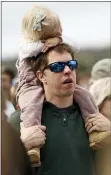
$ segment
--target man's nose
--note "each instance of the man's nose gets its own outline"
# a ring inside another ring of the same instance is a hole
[[[64,69],[64,73],[66,74],[71,73],[71,69],[66,65]]]

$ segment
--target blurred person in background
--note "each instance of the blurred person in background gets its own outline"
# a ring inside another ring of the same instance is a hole
[[[7,96],[7,100],[11,101],[11,94],[10,90],[12,85],[12,82],[15,76],[12,70],[11,70],[7,68],[3,70],[2,73],[2,87],[4,91],[4,92]]]
[[[89,90],[92,95],[93,96],[97,106],[99,107],[99,111],[110,120],[111,120],[111,78],[109,77],[105,77],[107,78],[103,78],[96,81],[90,86]]]
[[[8,122],[12,124],[15,129],[19,132],[19,136],[20,134],[20,121],[21,123],[20,116],[20,112],[21,114],[20,108],[17,101],[16,96],[18,84],[18,82],[16,82],[11,88],[11,97],[12,103],[14,106],[16,110],[14,114],[16,115],[13,115],[13,112],[8,119]]]
[[[87,85],[87,89],[88,89],[92,96],[95,100],[95,104],[99,107],[100,117],[98,114],[96,118],[95,115],[96,114],[90,115],[89,114],[89,119],[86,120],[86,127],[88,132],[91,132],[95,130],[95,129],[98,131],[104,131],[107,127],[107,130],[111,131],[111,121],[110,123],[111,117],[111,96],[110,98],[111,90],[111,78],[110,80],[111,74],[111,58],[106,58],[101,60],[100,60],[93,65],[91,72],[91,77]],[[107,95],[107,97],[104,102],[104,103],[99,104],[98,101],[106,97]],[[94,124],[91,124],[93,120],[95,120]],[[107,117],[105,120],[104,116]],[[97,126],[100,125],[99,127]],[[95,123],[96,121],[96,125]]]
[[[110,80],[111,74],[111,58],[105,58],[107,59],[103,59],[99,61],[92,67],[91,76],[89,83],[89,88],[88,86],[89,91],[93,97],[97,106],[99,107],[99,112],[101,113],[110,120],[111,120],[110,100],[111,86],[111,78]]]
[[[97,80],[101,78],[110,77],[111,77],[111,58],[105,58],[103,59],[102,59],[96,62],[92,67],[92,68],[91,72],[87,72],[89,71],[85,69],[87,69],[85,65],[79,66],[81,67],[80,70],[78,68],[77,75],[77,84],[78,84],[83,87],[87,89]]]
[[[107,78],[102,78],[98,80],[97,80],[90,86],[89,90],[92,95],[94,98],[95,102],[99,109],[100,113],[104,115],[106,118],[106,120],[103,120],[101,116],[100,116],[93,118],[93,115],[91,118],[89,122],[93,122],[95,126],[92,127],[96,127],[101,128],[101,125],[105,126],[103,127],[104,129],[108,127],[109,126],[111,131],[111,77],[105,77]],[[109,140],[110,144],[108,146],[103,149],[98,150],[96,156],[96,167],[97,175],[111,175],[111,140]],[[102,72],[105,73],[105,72],[106,71]]]
[[[92,67],[91,76],[90,81],[89,79],[88,87],[89,91],[94,98],[95,102],[99,109],[99,112],[105,116],[106,118],[105,120],[102,115],[94,118],[94,117],[95,116],[91,115],[89,120],[86,121],[86,126],[87,126],[89,130],[91,130],[95,129],[96,126],[97,130],[103,130],[107,128],[111,131],[111,77],[111,58],[107,58],[100,60]],[[97,175],[110,175],[111,173],[111,166],[110,168],[111,162],[111,144],[108,145],[110,146],[108,146],[103,149],[98,150],[96,156],[96,163],[97,161],[96,167]],[[94,125],[90,126],[90,122],[91,123],[94,122]],[[108,141],[109,143],[109,140]]]
[[[1,75],[2,79],[2,87],[4,91],[6,98],[6,103],[5,114],[7,117],[8,118],[15,110],[15,109],[11,101],[11,92],[12,80],[13,80],[15,76],[12,70],[11,70],[7,68],[6,70],[5,68],[2,72],[2,77]]]
[[[102,79],[100,78],[111,77],[111,58],[106,58],[101,60],[100,60],[93,65],[91,72],[91,77],[89,81],[89,88],[91,85],[92,84],[97,80]]]
[[[7,100],[6,101],[6,105],[5,114],[8,119],[12,113],[15,112],[15,109],[11,101]]]
[[[18,132],[8,123],[5,117],[5,115],[4,111],[6,107],[6,101],[3,90],[2,92],[2,111],[1,128],[2,126],[1,133],[1,148],[2,146],[1,153],[1,174],[4,175],[33,175],[32,170],[31,164],[28,156],[24,146],[21,140],[20,139]]]

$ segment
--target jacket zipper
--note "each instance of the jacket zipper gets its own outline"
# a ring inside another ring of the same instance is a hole
[[[66,126],[67,126],[68,123],[67,118],[67,114],[63,114],[63,125]]]

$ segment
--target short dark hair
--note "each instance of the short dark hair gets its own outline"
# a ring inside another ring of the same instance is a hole
[[[27,64],[31,65],[34,72],[35,74],[38,70],[43,71],[44,71],[44,70],[48,63],[48,59],[47,59],[49,54],[51,51],[55,51],[55,52],[59,53],[63,54],[61,53],[67,52],[71,54],[73,60],[74,58],[74,53],[75,55],[74,50],[70,45],[69,45],[65,43],[61,43],[63,44],[60,44],[54,47],[50,48],[47,52],[43,53],[41,53],[36,57],[27,58],[26,60]]]

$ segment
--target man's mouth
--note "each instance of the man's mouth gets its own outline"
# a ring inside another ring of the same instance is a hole
[[[74,83],[73,82],[71,78],[66,79],[63,83],[64,84]]]

